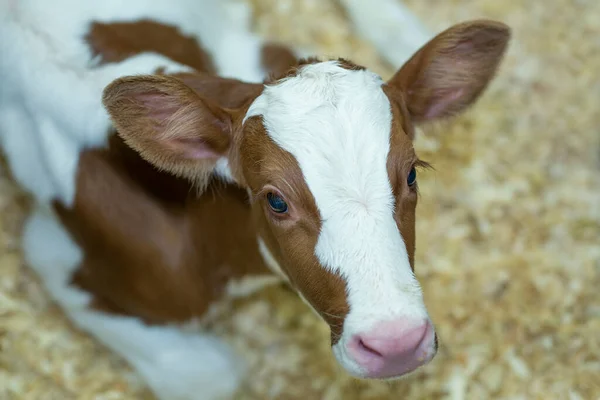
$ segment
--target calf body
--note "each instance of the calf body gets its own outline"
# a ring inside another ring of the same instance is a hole
[[[243,295],[283,279],[330,325],[333,355],[350,374],[364,378],[393,378],[407,374],[433,358],[438,344],[414,274],[415,214],[417,199],[416,168],[425,165],[413,150],[414,124],[458,113],[475,101],[494,74],[508,41],[508,29],[498,22],[476,21],[451,27],[421,48],[387,83],[371,72],[346,60],[296,60],[301,51],[267,43],[249,31],[246,10],[241,4],[207,0],[164,3],[136,0],[123,7],[111,0],[100,6],[59,1],[72,15],[42,23],[47,2],[3,2],[2,36],[15,40],[2,43],[2,72],[10,83],[0,97],[2,144],[16,179],[35,196],[37,206],[25,227],[23,244],[26,260],[41,275],[50,293],[75,323],[129,360],[161,399],[211,399],[231,397],[243,376],[243,364],[215,337],[181,328],[205,317],[211,305],[223,297]],[[344,2],[362,29],[366,28],[360,2]]]

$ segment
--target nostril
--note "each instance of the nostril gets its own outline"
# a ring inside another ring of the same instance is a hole
[[[359,344],[359,348],[364,351],[370,353],[379,357],[383,357],[383,355],[379,352],[371,347],[370,347],[361,339],[359,339],[358,344]]]
[[[418,343],[421,345],[429,338],[429,340],[431,340],[430,333],[433,333],[433,341],[437,340],[437,336],[435,332],[433,332],[433,327],[431,323],[426,323],[423,327],[421,337]]]

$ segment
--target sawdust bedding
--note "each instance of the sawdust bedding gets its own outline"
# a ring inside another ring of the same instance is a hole
[[[600,111],[600,3],[596,0],[550,0],[535,3],[526,0],[416,1],[407,2],[434,32],[465,19],[483,16],[503,20],[513,28],[514,39],[498,77],[474,110],[451,123],[425,128],[416,144],[422,158],[432,162],[437,170],[420,174],[421,197],[418,218],[417,274],[424,286],[427,304],[440,333],[441,349],[435,361],[409,378],[393,384],[359,382],[347,377],[330,356],[327,329],[290,291],[277,287],[235,304],[211,326],[249,359],[251,376],[239,399],[479,399],[600,399],[600,389]],[[125,362],[76,330],[51,302],[35,276],[25,266],[19,250],[19,234],[28,200],[13,184],[4,165],[0,175],[0,399],[152,399]],[[372,48],[354,36],[347,21],[332,1],[251,0],[257,8],[256,29],[289,43],[318,45],[322,55],[345,55],[389,78],[393,70],[382,62]]]

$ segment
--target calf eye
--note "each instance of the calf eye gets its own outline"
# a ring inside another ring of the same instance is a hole
[[[410,171],[407,178],[407,182],[410,187],[412,187],[416,182],[417,176],[416,169],[413,167]]]
[[[279,213],[283,213],[287,212],[288,208],[287,204],[280,196],[273,193],[267,193],[267,198],[269,205],[274,212]]]

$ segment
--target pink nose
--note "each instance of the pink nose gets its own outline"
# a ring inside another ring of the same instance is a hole
[[[425,364],[432,359],[437,350],[437,339],[432,324],[428,321],[424,323],[404,319],[379,323],[368,333],[355,336],[348,346],[350,354],[366,371],[367,378],[385,378],[396,377],[408,373]]]

